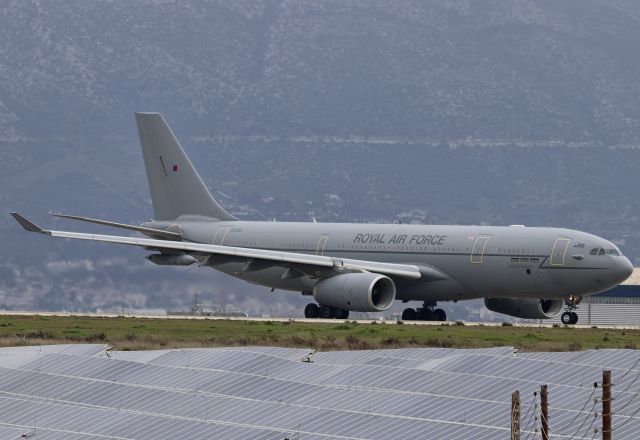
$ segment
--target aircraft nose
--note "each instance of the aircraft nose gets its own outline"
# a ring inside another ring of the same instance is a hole
[[[614,269],[616,278],[620,280],[619,283],[621,283],[627,279],[633,272],[634,268],[632,264],[628,258],[624,257],[615,258]]]

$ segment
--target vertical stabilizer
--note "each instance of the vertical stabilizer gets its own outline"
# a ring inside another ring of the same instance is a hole
[[[203,216],[219,220],[238,220],[223,209],[213,198],[164,119],[160,113],[137,113],[135,114],[156,221],[175,219],[182,215]]]

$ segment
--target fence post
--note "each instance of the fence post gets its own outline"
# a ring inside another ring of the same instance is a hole
[[[511,440],[520,440],[520,395],[517,389],[516,391],[512,393],[512,402],[511,409],[512,407],[511,418]]]
[[[602,404],[602,436],[603,440],[611,440],[612,436],[612,429],[611,396],[611,370],[603,370],[603,378],[602,387],[603,391]]]
[[[541,385],[541,392],[540,396],[541,402],[541,430],[542,440],[549,440],[548,429],[548,404],[547,385]]]

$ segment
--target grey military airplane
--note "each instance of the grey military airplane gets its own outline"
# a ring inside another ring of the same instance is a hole
[[[215,269],[251,283],[312,296],[315,301],[306,306],[304,313],[307,318],[347,318],[350,311],[381,312],[389,308],[395,300],[422,302],[422,307],[404,309],[403,320],[446,320],[446,314],[436,302],[484,298],[487,309],[521,318],[542,319],[554,317],[564,308],[561,320],[567,324],[576,324],[579,316],[573,311],[582,298],[617,286],[633,272],[632,264],[613,243],[591,234],[570,229],[512,226],[474,226],[241,221],[228,213],[215,201],[162,116],[157,113],[136,113],[136,120],[156,220],[134,225],[70,215],[57,216],[139,232],[148,238],[70,232],[44,229],[17,213],[11,213],[25,230],[51,236],[137,246],[153,252],[145,258],[158,265],[189,265],[194,263]]]

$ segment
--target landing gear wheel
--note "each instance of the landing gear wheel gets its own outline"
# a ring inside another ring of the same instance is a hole
[[[436,309],[433,311],[435,318],[435,320],[438,321],[446,321],[446,314],[444,310],[440,309]]]
[[[566,325],[571,324],[573,324],[573,320],[574,320],[573,316],[574,312],[564,312],[563,314],[562,312],[561,319],[562,323]]]
[[[563,324],[577,324],[579,319],[578,315],[575,311],[578,307],[582,300],[582,297],[574,295],[571,295],[567,298],[565,298],[565,312],[561,316],[561,320]]]
[[[310,303],[306,305],[304,312],[305,317],[313,319],[318,318],[319,314],[320,308],[317,304],[313,303]]]
[[[402,313],[402,320],[413,321],[417,319],[417,313],[415,309],[411,308],[406,308]]]
[[[570,312],[571,318],[571,324],[577,324],[578,322],[579,317],[578,317],[577,313],[573,312]]]
[[[349,311],[347,310],[337,309],[336,312],[337,312],[335,317],[338,319],[348,319],[349,315]]]
[[[332,307],[324,306],[320,306],[319,309],[319,317],[323,319],[331,319],[335,318],[335,313],[333,308]]]
[[[419,319],[425,321],[432,321],[437,320],[434,311],[427,308],[424,308],[419,311]]]

